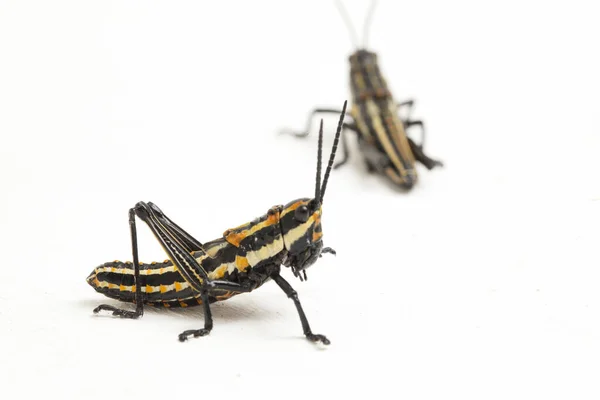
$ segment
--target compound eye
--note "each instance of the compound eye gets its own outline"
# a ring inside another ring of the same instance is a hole
[[[302,222],[306,222],[309,218],[309,210],[307,206],[303,205],[298,207],[295,211],[295,215],[294,216],[296,220]]]

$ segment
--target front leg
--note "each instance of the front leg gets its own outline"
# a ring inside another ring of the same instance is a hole
[[[334,109],[320,108],[315,108],[310,112],[306,123],[306,127],[304,131],[300,132],[291,130],[283,130],[279,133],[284,134],[289,134],[293,135],[297,137],[306,137],[309,135],[312,124],[314,117],[318,114],[335,114],[339,115],[343,111]]]
[[[271,277],[286,294],[290,298],[294,301],[296,307],[301,321],[304,333],[307,339],[313,342],[321,342],[326,345],[330,345],[330,341],[323,335],[317,334],[313,334],[308,321],[302,307],[298,297],[297,293],[285,279],[278,274],[280,273],[274,273]]]
[[[421,144],[420,142],[419,147],[422,151],[423,150],[425,141],[425,129],[423,121],[419,120],[410,120],[406,119],[408,120],[402,120],[405,129],[408,136],[408,131],[410,127],[416,126],[420,127],[421,135]]]

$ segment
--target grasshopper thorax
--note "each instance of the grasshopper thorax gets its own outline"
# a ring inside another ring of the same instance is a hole
[[[391,99],[391,94],[386,81],[381,72],[378,63],[377,54],[364,49],[360,49],[349,56],[350,66],[350,77],[351,89],[353,97],[353,102],[358,103],[369,99],[380,100]]]

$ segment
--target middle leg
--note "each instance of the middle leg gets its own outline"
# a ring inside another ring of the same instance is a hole
[[[419,120],[411,120],[407,119],[402,121],[406,130],[408,131],[409,127],[416,126],[420,127],[421,133],[421,141],[419,145],[422,151],[424,147],[425,135],[425,129],[423,121]]]
[[[351,131],[358,134],[358,129],[355,123],[343,123],[342,128],[341,139],[341,143],[342,147],[341,148],[342,152],[341,158],[333,167],[333,169],[337,169],[343,165],[346,164],[349,158],[349,151],[347,141],[347,131]]]
[[[414,98],[406,101],[395,104],[398,111],[403,107],[407,107],[408,111],[407,110],[406,116],[399,116],[404,125],[405,129],[407,129],[412,126],[420,126],[421,130],[421,141],[420,148],[423,149],[425,138],[425,129],[423,121],[419,120],[412,120],[411,117],[412,111],[414,104]]]
[[[204,328],[200,329],[192,330],[187,330],[178,335],[179,341],[183,342],[187,340],[189,336],[200,337],[205,336],[209,334],[213,327],[213,323],[211,309],[210,310],[208,291],[204,289],[201,294],[201,298],[203,303],[204,311]]]

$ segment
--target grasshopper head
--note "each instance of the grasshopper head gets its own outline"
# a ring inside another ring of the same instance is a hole
[[[304,270],[310,266],[319,258],[323,247],[321,221],[321,205],[314,199],[299,199],[286,204],[282,212],[280,220],[284,244],[288,252],[284,265],[291,267],[295,275],[299,277],[299,272]]]
[[[315,189],[315,195],[313,199],[308,198],[298,199],[291,202],[284,206],[280,216],[280,221],[284,245],[288,252],[284,265],[289,266],[297,277],[306,279],[306,269],[313,264],[320,257],[322,252],[335,253],[331,248],[323,248],[321,221],[323,200],[328,180],[333,164],[343,124],[347,103],[345,101],[339,121],[331,153],[325,175],[321,186],[321,161],[323,137],[323,121],[321,120],[319,133],[318,156]]]
[[[377,59],[377,54],[364,49],[360,49],[355,52],[349,56],[350,66],[351,64],[351,70],[356,71],[364,71],[370,68],[376,68],[378,64]]]

